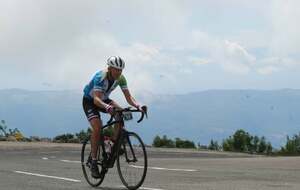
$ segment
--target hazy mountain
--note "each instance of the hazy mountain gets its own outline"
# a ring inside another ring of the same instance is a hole
[[[286,140],[286,135],[292,135],[300,131],[300,90],[283,89],[283,90],[264,91],[252,90],[212,90],[181,95],[155,95],[150,93],[146,93],[136,98],[148,103],[149,107],[149,119],[144,121],[142,125],[136,125],[135,122],[129,122],[129,129],[138,132],[144,139],[147,143],[151,143],[153,138],[156,134],[190,139],[196,143],[207,144],[211,138],[221,141],[224,138],[232,135],[235,130],[242,128],[254,135],[264,136],[277,147]],[[0,118],[5,120],[9,128],[18,128],[27,136],[36,135],[46,137],[53,137],[59,134],[70,132],[74,133],[87,128],[88,124],[82,109],[81,103],[82,93],[75,91],[29,91],[17,89],[10,89],[8,90],[0,90]]]

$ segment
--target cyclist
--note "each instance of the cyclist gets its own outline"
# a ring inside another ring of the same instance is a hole
[[[114,108],[122,108],[113,100],[109,99],[110,93],[119,85],[125,97],[127,102],[131,105],[142,111],[140,104],[132,97],[128,88],[126,80],[122,72],[125,66],[125,61],[118,56],[111,56],[107,61],[107,69],[99,71],[95,74],[90,82],[86,85],[84,89],[83,104],[83,108],[89,122],[92,128],[91,140],[91,144],[92,164],[91,169],[92,177],[97,178],[101,177],[98,169],[96,155],[97,157],[97,148],[100,137],[101,127],[102,129],[102,123],[99,111],[102,112],[112,114],[114,113]],[[114,132],[114,136],[112,140],[115,141],[121,127],[120,124],[116,124]]]

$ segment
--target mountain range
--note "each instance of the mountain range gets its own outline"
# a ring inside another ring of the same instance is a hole
[[[253,135],[264,136],[271,142],[273,146],[279,147],[285,143],[287,135],[291,135],[298,134],[300,130],[300,90],[296,89],[283,89],[279,90],[210,90],[184,94],[172,95],[159,95],[146,92],[135,98],[149,105],[149,118],[145,120],[139,125],[134,121],[128,121],[128,130],[137,132],[144,140],[147,144],[151,144],[156,135],[166,135],[170,138],[178,137],[182,139],[187,139],[202,144],[208,144],[211,139],[218,140],[219,142],[231,135],[238,129],[243,129]],[[17,128],[27,136],[53,137],[60,134],[67,133],[75,133],[89,126],[82,109],[82,93],[76,90],[56,91],[31,91],[20,89],[2,89],[0,92],[0,120],[5,120],[8,128]],[[108,118],[104,115],[103,122]],[[134,119],[138,119],[138,114]]]

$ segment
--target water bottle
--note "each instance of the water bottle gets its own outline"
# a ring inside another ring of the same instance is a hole
[[[104,143],[105,151],[109,157],[111,154],[113,143],[110,139],[109,137],[105,136],[104,139]]]

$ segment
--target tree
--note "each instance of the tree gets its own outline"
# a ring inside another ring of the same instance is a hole
[[[287,141],[285,147],[282,147],[280,153],[291,155],[296,155],[300,154],[300,132],[299,135],[294,135],[291,139],[288,135],[287,137]]]
[[[88,138],[91,134],[91,130],[92,129],[88,128],[87,131],[82,130],[78,133],[75,134],[75,135],[80,142],[82,142]]]
[[[169,140],[165,134],[162,139],[163,145],[163,147],[170,148],[175,148],[175,145],[174,140],[173,142],[170,138]]]
[[[170,138],[169,140],[165,134],[162,139],[158,136],[155,137],[153,143],[152,143],[154,147],[161,147],[170,148],[174,148],[175,146],[174,140],[173,142]]]
[[[253,141],[253,150],[254,152],[258,152],[259,141],[259,137],[258,136],[254,136],[252,143]]]
[[[23,135],[18,128],[12,129],[8,129],[4,120],[1,120],[0,127],[0,137],[4,137],[3,136],[7,138],[7,137],[11,136],[15,137],[17,141],[20,141],[24,139],[24,136]],[[10,132],[7,132],[7,128],[8,130]]]
[[[0,132],[2,132],[2,136],[8,137],[8,133],[6,132],[7,128],[7,127],[4,120],[1,120],[0,127]]]
[[[194,142],[187,140],[181,140],[180,138],[176,138],[175,141],[175,147],[178,148],[196,148]]]
[[[266,149],[266,153],[269,155],[272,153],[273,149],[273,148],[270,142],[268,142],[267,145]]]
[[[14,136],[18,133],[20,133],[19,129],[17,128],[13,129],[14,130],[10,129],[9,130],[9,135]]]
[[[217,141],[215,141],[212,139],[211,138],[210,145],[208,147],[209,150],[219,150],[220,148],[220,147]]]
[[[233,139],[230,135],[229,138],[228,138],[224,140],[223,139],[222,147],[224,151],[233,151],[234,149],[234,145],[233,147],[234,141]]]
[[[263,137],[265,136],[261,137],[258,148],[258,153],[264,153],[266,151],[267,147],[267,145],[265,137]]]
[[[154,139],[152,145],[155,147],[161,147],[162,145],[162,143],[161,138],[157,135]]]
[[[273,149],[273,148],[270,142],[266,143],[266,139],[264,136],[260,138],[257,136],[253,136],[241,129],[239,129],[234,133],[233,137],[229,136],[230,137],[224,140],[222,146],[224,151],[230,151],[247,152],[254,153],[252,152],[259,153],[264,153],[271,154]]]
[[[249,149],[248,145],[250,144],[250,135],[246,132],[244,130],[240,129],[241,130],[237,130],[233,136],[233,142],[234,150],[237,151],[242,151],[240,152],[248,151]]]
[[[72,134],[66,133],[68,134],[59,135],[54,138],[54,142],[64,143],[68,143],[72,141],[73,141],[74,137],[74,135]]]

